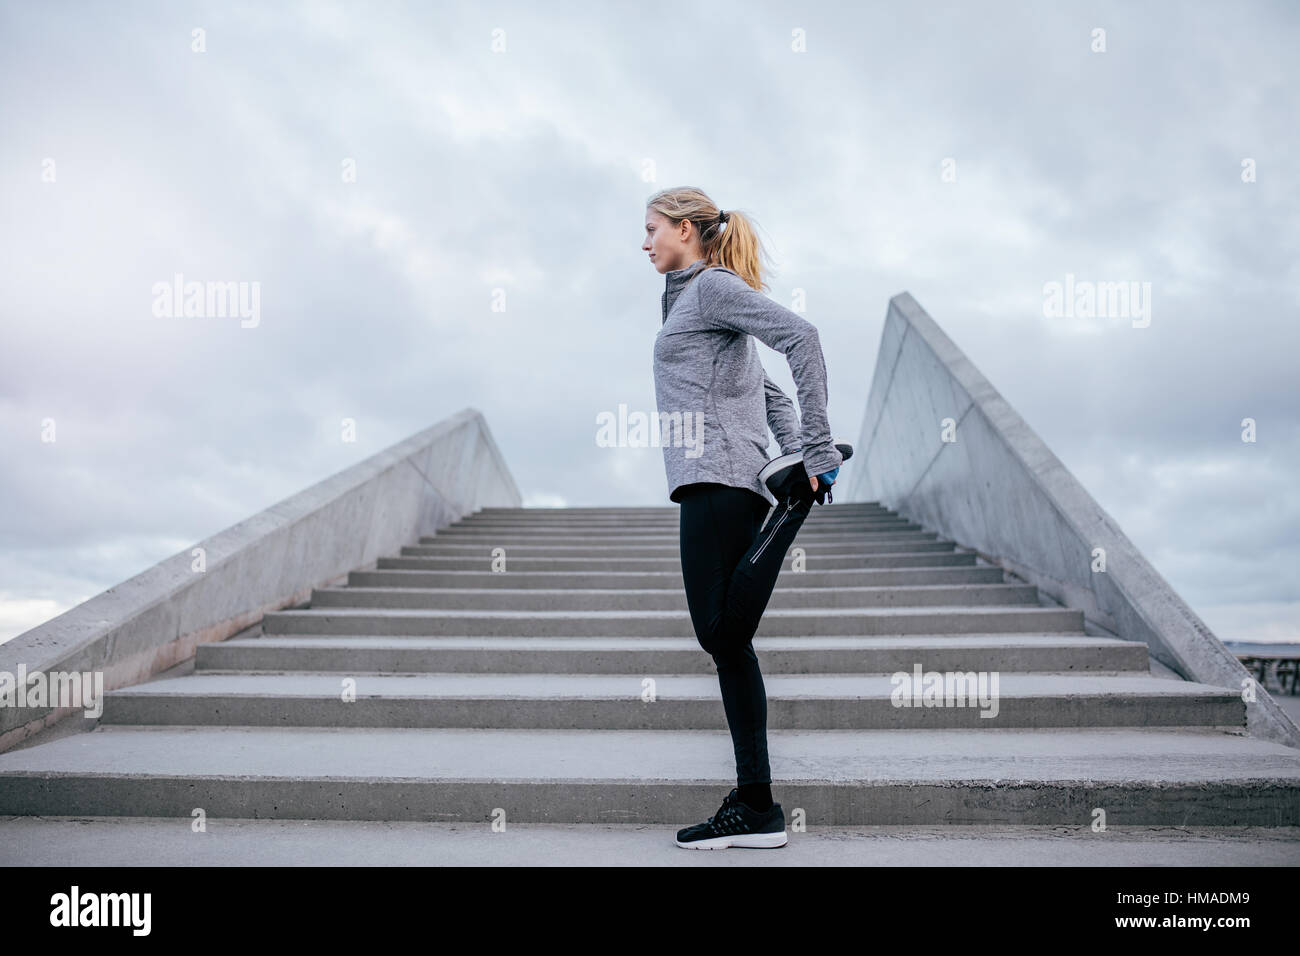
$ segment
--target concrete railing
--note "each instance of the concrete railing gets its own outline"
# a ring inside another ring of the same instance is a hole
[[[890,301],[860,439],[861,457],[850,470],[845,500],[879,500],[913,520],[960,543],[1033,584],[1060,604],[1081,609],[1091,626],[1122,638],[1146,642],[1150,655],[1186,679],[1222,687],[1251,688],[1255,700],[1247,699],[1247,729],[1257,736],[1300,748],[1300,729],[1143,556],[1112,519],[912,297],[904,291]],[[1093,569],[1095,560],[1104,554],[1104,571]]]
[[[53,675],[102,673],[104,691],[137,683],[194,655],[198,643],[223,640],[257,623],[266,612],[304,602],[314,587],[322,586],[482,507],[519,507],[521,496],[479,410],[469,408],[165,560],[121,584],[0,645],[0,672]],[[84,713],[84,706],[0,706],[0,753],[70,713]]]

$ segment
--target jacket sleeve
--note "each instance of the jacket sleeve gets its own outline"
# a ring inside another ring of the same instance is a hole
[[[799,421],[792,400],[764,373],[763,378],[768,426],[775,437],[782,454],[787,454],[800,448],[800,430]]]
[[[826,473],[842,464],[842,456],[834,447],[827,416],[827,385],[824,358],[817,329],[810,322],[751,287],[734,272],[710,267],[694,279],[698,290],[701,317],[713,326],[749,334],[785,356],[797,388],[804,467],[810,476]],[[765,384],[770,409],[771,395]]]

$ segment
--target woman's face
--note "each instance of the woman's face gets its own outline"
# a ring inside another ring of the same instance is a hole
[[[660,274],[686,267],[703,255],[694,225],[687,220],[675,224],[661,213],[652,209],[647,209],[645,222],[646,234],[642,249],[648,253],[652,263]]]

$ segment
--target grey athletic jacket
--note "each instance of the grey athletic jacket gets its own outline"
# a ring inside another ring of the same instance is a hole
[[[684,268],[666,272],[662,327],[654,344],[654,378],[658,411],[659,441],[663,448],[670,500],[679,502],[678,491],[691,482],[714,482],[752,490],[774,503],[774,498],[758,477],[758,472],[769,461],[767,427],[771,429],[783,454],[803,448],[805,468],[809,475],[826,473],[843,462],[833,443],[826,412],[827,388],[825,365],[817,330],[810,322],[749,286],[735,271],[719,266],[703,269],[703,258]],[[764,372],[752,338],[784,354],[793,372],[802,420],[796,415],[792,401]]]

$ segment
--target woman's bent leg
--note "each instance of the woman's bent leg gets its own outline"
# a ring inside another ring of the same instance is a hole
[[[751,642],[773,591],[787,553],[812,506],[812,499],[793,499],[777,505],[735,568],[728,583],[725,606],[719,628],[714,638],[717,649],[722,652],[743,647]]]

